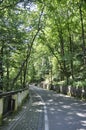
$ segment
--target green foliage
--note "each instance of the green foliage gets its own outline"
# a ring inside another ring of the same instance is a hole
[[[83,87],[83,82],[81,81],[74,81],[73,84],[74,87]]]
[[[4,90],[17,89],[21,86],[24,86],[24,82],[40,82],[44,80],[48,79],[49,82],[54,81],[55,78],[57,83],[64,86],[69,85],[81,86],[81,87],[86,86],[86,69],[85,65],[86,59],[85,44],[86,40],[85,36],[86,24],[86,16],[85,1],[76,0],[78,1],[70,0],[55,0],[53,1],[49,0],[45,1],[41,0],[35,1],[36,0],[28,1],[9,0],[5,0],[0,2],[0,18],[1,16],[0,25],[0,71],[1,69],[0,77],[3,82],[0,86],[0,88],[3,84]],[[13,89],[11,85],[13,81],[17,80]],[[41,12],[44,3],[45,7],[44,12]],[[16,75],[19,77],[16,79]]]
[[[83,82],[83,87],[86,87],[86,78]]]
[[[63,86],[66,87],[67,85],[67,84],[66,80],[62,81],[59,81],[58,84],[59,86]]]

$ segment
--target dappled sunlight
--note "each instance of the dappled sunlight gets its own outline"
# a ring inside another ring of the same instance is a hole
[[[81,121],[82,126],[86,126],[86,119],[85,121]]]
[[[47,102],[53,102],[53,99],[51,99]]]
[[[73,115],[73,112],[68,112],[67,115]]]
[[[35,113],[42,114],[43,112],[43,107],[41,107],[45,105],[41,103],[37,103],[37,102],[33,104],[31,109],[29,110],[32,114],[34,112]]]
[[[57,111],[60,112],[64,110],[58,109]]]
[[[59,104],[65,104],[63,102],[59,102]]]
[[[47,100],[47,104],[46,102],[48,108],[49,114],[48,114],[50,121],[49,123],[51,124],[53,121],[53,125],[57,125],[55,127],[55,129],[57,128],[59,130],[64,130],[62,129],[67,130],[86,130],[86,121],[85,121],[81,119],[84,118],[86,120],[86,115],[85,111],[86,112],[84,108],[86,108],[85,104],[84,106],[85,103],[80,102],[76,100],[68,98],[69,97],[63,97],[62,95],[57,96],[58,94],[55,96],[55,93],[53,98],[52,94],[49,98],[49,100]],[[54,118],[54,119],[52,118],[53,116]],[[54,129],[54,128],[50,128],[53,129]]]
[[[71,106],[65,105],[62,106],[62,107],[67,109],[71,108]]]
[[[81,117],[85,117],[86,119],[86,113],[77,113],[75,114]]]
[[[39,112],[37,113],[44,112],[40,109],[38,109],[34,112]]]
[[[54,108],[50,108],[49,111],[51,111],[51,114],[54,114],[55,113],[55,109]]]
[[[86,106],[86,103],[83,103],[82,106]]]
[[[18,118],[11,119],[11,118],[7,121],[11,122],[14,121],[18,121],[20,119]]]
[[[32,103],[32,106],[37,106],[44,105],[44,103],[40,101],[41,102],[36,102]]]
[[[55,130],[59,129],[57,130],[86,130],[86,103],[75,99],[74,98],[70,98],[64,95],[60,94],[56,94],[51,91],[48,91],[40,89],[39,88],[39,91],[37,87],[37,91],[42,97],[45,102],[47,109],[49,121],[50,129],[50,130],[54,129]],[[36,104],[37,107],[38,106],[43,106],[44,104],[39,101],[38,102],[34,102],[34,108]],[[35,113],[36,112],[42,113],[44,112],[40,109],[36,109]],[[38,98],[37,95],[36,97]]]

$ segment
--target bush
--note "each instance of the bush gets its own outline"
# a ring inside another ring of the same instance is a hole
[[[86,78],[83,82],[83,87],[86,87]]]
[[[83,82],[81,81],[74,81],[73,84],[73,86],[78,87],[83,87]]]

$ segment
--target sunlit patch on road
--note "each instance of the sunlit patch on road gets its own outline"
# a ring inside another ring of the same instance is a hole
[[[81,117],[85,117],[86,119],[86,113],[77,113],[75,114]]]

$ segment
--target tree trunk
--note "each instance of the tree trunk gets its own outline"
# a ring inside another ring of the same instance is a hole
[[[63,33],[61,27],[60,27],[59,31],[58,29],[60,42],[61,52],[61,58],[65,57],[64,56],[64,45],[63,34],[62,36]],[[61,69],[62,68],[61,72],[62,70],[61,75],[61,80],[64,80],[64,78],[66,67],[65,60],[62,59]]]
[[[0,49],[0,90],[3,90],[3,51],[4,47],[3,42]]]
[[[21,70],[20,79],[20,83],[22,87],[23,85],[23,72]]]
[[[9,51],[10,51],[7,47],[6,50],[7,48],[6,53],[6,58],[7,56],[6,61],[6,71],[7,69],[6,74],[7,72],[6,79],[7,79],[6,82],[6,90],[9,90],[10,88],[9,84],[10,85],[9,81],[10,83],[9,74],[9,70],[10,66],[9,61],[10,60],[9,57]]]
[[[83,20],[82,7],[81,2],[79,5],[80,16],[81,24],[82,36],[82,41],[83,45],[82,49],[83,53],[83,60],[85,66],[86,63],[86,54],[85,49],[86,51],[85,42],[85,36],[84,25]]]
[[[69,39],[70,50],[71,58],[70,63],[71,73],[72,79],[74,79],[74,75],[73,72],[74,74],[73,69],[73,57],[72,59],[73,53],[73,44],[72,40],[71,35],[69,24],[68,22],[68,27]]]
[[[69,51],[71,55],[70,66],[71,74],[73,80],[74,78],[74,72],[73,59],[73,44],[71,32],[69,21],[69,15],[67,10],[67,17],[68,21],[67,19],[67,25],[69,38]]]
[[[24,68],[24,76],[23,83],[23,87],[26,87],[26,81],[27,69],[28,60],[27,60],[25,65]]]

